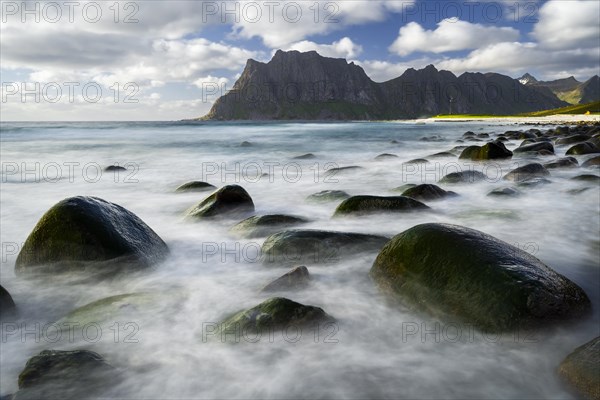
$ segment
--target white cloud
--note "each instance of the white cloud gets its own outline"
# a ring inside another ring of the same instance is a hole
[[[320,44],[310,41],[302,41],[294,43],[284,48],[284,50],[296,50],[302,52],[310,51],[312,50],[317,51],[320,55],[328,57],[352,59],[359,56],[363,50],[362,46],[355,43],[348,37],[345,37],[330,44]]]
[[[539,22],[535,25],[532,35],[544,48],[553,49],[596,48],[600,45],[600,26],[599,22],[600,10],[600,2],[596,1],[582,0],[552,0],[542,5],[539,11]]]
[[[398,37],[389,48],[390,51],[401,56],[405,56],[415,52],[422,52],[441,53],[445,52],[479,48],[494,43],[518,40],[519,33],[516,29],[508,27],[502,27],[486,26],[458,20],[442,20],[435,30],[426,30],[416,22],[411,22],[400,28]]]

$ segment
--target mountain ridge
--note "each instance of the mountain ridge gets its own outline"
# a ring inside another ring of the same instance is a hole
[[[448,113],[507,115],[568,106],[548,90],[522,85],[519,81],[507,76],[495,73],[466,72],[458,76],[449,71],[438,70],[433,64],[419,70],[410,67],[401,75],[385,82],[378,83],[373,81],[360,66],[341,58],[331,58],[320,56],[316,51],[304,52],[278,50],[269,62],[263,63],[250,59],[232,89],[215,101],[209,113],[200,119],[211,120],[363,120],[404,119]]]

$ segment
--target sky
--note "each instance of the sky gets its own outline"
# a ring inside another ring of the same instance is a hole
[[[178,120],[198,117],[207,113],[215,99],[233,86],[249,58],[267,63],[276,50],[315,50],[324,56],[344,58],[361,66],[374,81],[381,82],[397,77],[409,68],[422,68],[430,64],[458,75],[465,72],[497,72],[517,78],[528,72],[541,81],[573,76],[582,82],[600,73],[600,1],[577,0],[521,1],[512,0],[444,1],[407,0],[281,1],[170,1],[154,0],[132,1],[7,1],[1,0],[0,51],[1,94],[0,121],[35,121]]]

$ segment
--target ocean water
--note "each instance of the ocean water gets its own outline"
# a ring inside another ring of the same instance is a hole
[[[123,381],[114,383],[105,396],[160,399],[201,398],[504,398],[576,398],[555,373],[560,362],[572,349],[600,334],[600,189],[598,184],[570,181],[573,176],[594,171],[579,169],[551,170],[550,184],[524,190],[520,198],[492,198],[485,195],[496,187],[511,186],[499,178],[514,167],[534,161],[546,162],[559,157],[521,158],[486,164],[459,161],[456,157],[427,157],[435,153],[451,150],[465,131],[496,133],[529,127],[471,123],[1,123],[2,184],[0,188],[2,260],[0,272],[2,285],[11,293],[20,310],[18,325],[2,326],[0,396],[17,391],[17,377],[29,358],[44,349],[89,349],[98,352],[122,372]],[[319,306],[338,321],[322,332],[289,332],[231,345],[209,337],[209,328],[231,313],[256,305],[268,297],[260,288],[289,269],[261,265],[256,253],[264,238],[239,240],[228,231],[236,221],[192,222],[183,219],[184,211],[206,197],[208,193],[173,193],[176,186],[191,180],[205,180],[214,185],[241,184],[253,197],[257,214],[285,213],[311,219],[303,228],[371,233],[392,236],[422,222],[447,222],[478,229],[524,249],[584,288],[594,305],[593,315],[588,319],[533,333],[514,333],[497,336],[485,335],[466,326],[455,327],[387,302],[367,276],[376,254],[367,254],[327,266],[308,266],[313,280],[305,290],[281,294],[298,302]],[[44,212],[58,201],[74,195],[96,196],[121,205],[138,215],[166,241],[172,252],[166,261],[145,273],[97,283],[51,278],[41,281],[14,277],[14,265],[18,250]],[[443,186],[461,196],[431,203],[432,212],[331,219],[336,203],[315,204],[304,201],[308,195],[323,190],[344,190],[351,194],[394,195],[391,189],[407,183],[434,183],[447,173],[467,169],[483,170],[489,178],[486,182]],[[157,296],[156,301],[128,319],[74,328],[73,338],[58,334],[51,324],[75,308],[108,296],[145,291]],[[423,168],[407,167],[403,162],[425,156],[432,162]],[[359,166],[364,168],[330,176],[325,173],[330,167]],[[102,172],[103,167],[117,163],[128,168],[127,172]],[[317,157],[308,161],[293,158],[311,152]],[[380,153],[392,153],[399,157],[373,160]],[[567,191],[590,186],[588,190],[575,196]],[[568,147],[556,146],[556,153],[562,156]],[[515,141],[506,144],[510,150],[520,144]],[[423,141],[422,137],[436,137],[436,141]]]

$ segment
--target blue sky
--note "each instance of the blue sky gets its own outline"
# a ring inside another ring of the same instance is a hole
[[[0,59],[2,87],[2,120],[171,120],[204,115],[218,95],[232,86],[249,57],[266,63],[277,49],[315,50],[325,56],[345,58],[362,66],[374,81],[384,81],[400,75],[409,67],[420,68],[432,64],[455,73],[492,71],[518,77],[527,71],[544,80],[573,76],[582,81],[600,72],[600,2],[584,0],[516,1],[434,1],[412,0],[385,1],[363,0],[327,1],[172,1],[149,0],[112,2],[77,1],[73,7],[64,2],[2,1]]]

